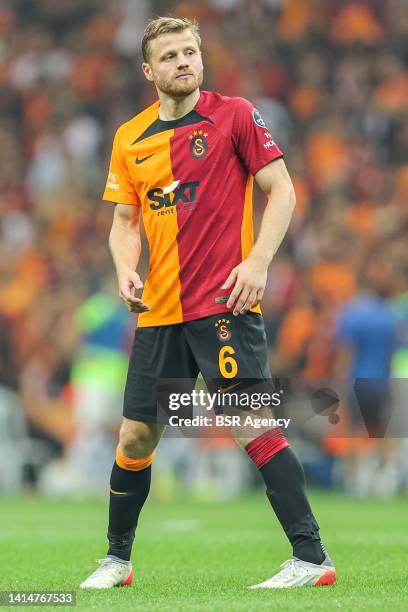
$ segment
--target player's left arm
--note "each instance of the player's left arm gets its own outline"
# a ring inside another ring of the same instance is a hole
[[[253,307],[260,303],[266,285],[268,268],[286,233],[295,205],[295,194],[292,182],[283,159],[278,159],[265,166],[255,174],[255,179],[258,185],[267,196],[268,200],[262,219],[258,237],[248,257],[240,264],[233,269],[222,287],[224,289],[233,287],[227,305],[228,309],[233,307],[233,315],[243,314]]]

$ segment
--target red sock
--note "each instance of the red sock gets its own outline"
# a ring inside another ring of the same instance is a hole
[[[263,467],[268,461],[283,449],[291,446],[284,436],[280,428],[276,427],[266,432],[253,440],[247,445],[245,449],[251,459],[257,467],[259,469]]]
[[[317,564],[321,564],[326,556],[320,540],[319,527],[313,514],[306,495],[304,473],[302,467],[279,428],[276,428],[265,433],[249,443],[246,447],[247,453],[258,468],[267,488],[267,496],[276,515],[293,547],[293,556],[305,561]]]

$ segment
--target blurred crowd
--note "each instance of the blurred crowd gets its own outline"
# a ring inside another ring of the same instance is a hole
[[[101,202],[113,135],[118,125],[155,100],[155,91],[141,73],[140,39],[148,18],[166,14],[199,19],[205,66],[204,88],[247,98],[257,105],[284,154],[297,193],[297,205],[288,235],[272,263],[263,304],[273,374],[312,380],[356,378],[408,378],[408,308],[406,247],[408,232],[408,87],[407,56],[408,14],[404,0],[206,0],[180,2],[149,0],[0,0],[0,425],[0,454],[21,468],[24,483],[36,486],[41,473],[49,469],[48,483],[61,482],[61,470],[67,470],[66,480],[83,477],[97,459],[109,471],[121,409],[121,397],[135,320],[119,303],[107,240],[112,219],[113,205]],[[325,438],[323,431],[318,445],[301,443],[300,452],[311,458],[316,482],[333,484],[332,464],[338,455],[354,463],[361,450],[349,442]],[[371,464],[373,478],[384,465],[384,482],[391,479],[389,466],[406,462],[403,440],[384,446],[363,444],[365,461]],[[263,195],[255,193],[255,220],[258,225],[264,204]],[[341,422],[361,425],[349,405]],[[14,476],[0,467],[0,490]],[[140,269],[142,279],[148,271],[148,255],[145,248]],[[402,485],[397,471],[395,490]],[[107,477],[101,466],[100,483]],[[402,386],[396,401],[403,401]],[[329,477],[321,476],[329,465]]]

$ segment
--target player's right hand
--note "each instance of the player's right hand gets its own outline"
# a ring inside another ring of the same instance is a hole
[[[126,306],[129,312],[140,313],[150,310],[149,306],[143,302],[141,298],[136,296],[135,293],[140,293],[143,288],[143,284],[139,276],[136,271],[128,270],[118,277],[119,289],[119,296]]]

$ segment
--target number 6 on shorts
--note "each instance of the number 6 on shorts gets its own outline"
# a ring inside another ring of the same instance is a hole
[[[219,368],[221,375],[225,378],[233,378],[237,375],[238,369],[238,365],[236,361],[231,355],[235,354],[235,350],[231,346],[227,345],[221,348],[219,352]]]

